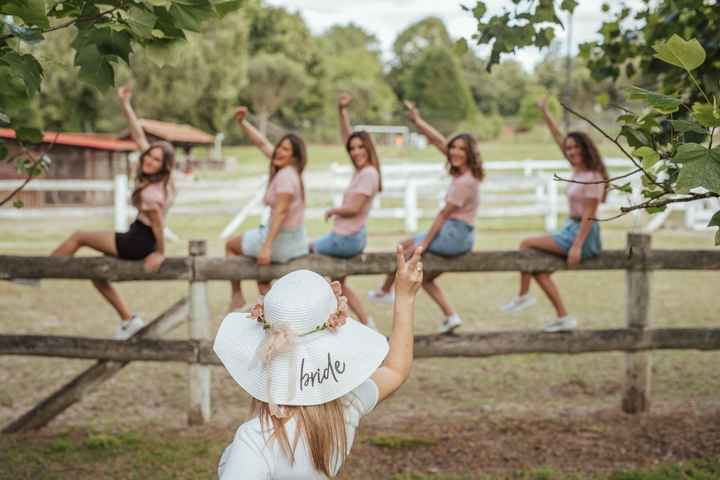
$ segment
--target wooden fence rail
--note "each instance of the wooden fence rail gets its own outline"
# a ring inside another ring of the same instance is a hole
[[[311,255],[297,259],[287,264],[258,267],[254,260],[245,258],[207,258],[205,241],[190,241],[189,257],[167,259],[157,273],[144,272],[142,263],[103,257],[46,257],[0,256],[0,278],[99,279],[114,281],[189,281],[189,299],[179,301],[129,341],[55,336],[23,335],[0,335],[0,355],[53,356],[67,358],[97,359],[97,363],[3,429],[4,434],[42,427],[92,389],[132,361],[175,361],[189,364],[189,397],[188,420],[190,424],[202,424],[210,418],[210,366],[220,363],[212,350],[208,308],[207,282],[213,280],[269,280],[303,267],[332,277],[391,273],[396,266],[393,253],[369,253],[347,260]],[[621,408],[630,414],[649,409],[651,379],[650,350],[671,349],[720,350],[720,329],[677,328],[671,329],[651,329],[650,284],[654,270],[720,270],[720,250],[652,250],[648,235],[629,234],[626,250],[611,250],[574,268],[578,270],[626,270],[626,329],[604,330],[581,330],[560,334],[525,331],[416,336],[415,357],[483,357],[497,355],[537,353],[573,354],[618,351],[626,352],[625,384]],[[470,253],[454,259],[425,254],[423,261],[425,272],[448,272],[555,271],[569,268],[562,258],[537,252],[490,251]],[[158,338],[167,330],[187,320],[190,340],[164,341]]]
[[[699,350],[720,350],[720,329],[685,328],[642,329],[577,330],[570,333],[551,335],[541,332],[510,331],[485,333],[465,333],[453,335],[419,335],[415,337],[415,357],[420,358],[443,357],[486,357],[504,355],[539,353],[550,354],[577,354],[619,351],[634,352],[686,349]],[[203,365],[221,365],[212,348],[212,340],[171,340],[147,339],[128,341],[78,337],[31,335],[0,335],[0,355],[44,356],[77,359],[97,359],[118,362],[142,361],[157,362],[180,362]]]
[[[101,279],[113,281],[149,281],[180,280],[187,281],[273,279],[298,269],[308,269],[330,276],[387,274],[395,270],[395,258],[393,253],[368,253],[346,260],[316,255],[310,255],[296,259],[286,264],[258,267],[254,260],[248,258],[200,257],[176,257],[167,259],[158,272],[151,273],[144,271],[142,263],[106,257],[37,257],[0,255],[0,279],[25,278],[68,279]],[[427,254],[423,258],[424,271],[429,272],[465,272],[556,271],[569,269],[564,260],[556,256],[532,251],[478,251],[454,258],[448,258]],[[644,255],[636,254],[627,250],[607,250],[598,257],[583,262],[572,270],[720,270],[720,250],[653,250]]]

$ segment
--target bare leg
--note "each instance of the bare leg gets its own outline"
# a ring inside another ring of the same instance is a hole
[[[88,247],[106,254],[117,256],[117,250],[114,232],[102,231],[84,232],[86,231],[76,231],[56,248],[51,254],[51,256],[72,256],[82,247]],[[132,316],[129,309],[116,290],[107,280],[93,280],[92,282],[95,287],[116,311],[122,320],[129,320]]]
[[[355,314],[358,320],[365,325],[369,324],[368,323],[368,315],[359,299],[352,289],[349,286],[346,281],[346,277],[338,279],[342,286],[343,295],[347,298],[348,304],[350,308]]]
[[[231,280],[231,300],[228,309],[229,312],[242,308],[246,302],[243,295],[241,287],[241,282],[238,280]],[[242,234],[228,240],[225,245],[225,252],[227,257],[238,256],[242,255]]]
[[[533,276],[555,308],[558,316],[563,316],[567,314],[563,304],[557,287],[551,278],[550,272],[542,272],[533,274],[529,272],[521,272],[520,296],[528,293],[530,284],[530,278]],[[559,248],[551,236],[546,235],[527,238],[520,243],[520,250],[526,250],[535,249],[551,253],[565,257],[565,252]]]
[[[423,279],[422,287],[431,298],[440,308],[445,316],[448,317],[454,314],[455,312],[449,303],[443,291],[436,282],[436,280],[439,274],[435,274]]]
[[[120,296],[116,289],[112,286],[110,282],[105,280],[93,280],[92,282],[94,286],[101,294],[112,306],[116,311],[122,320],[129,320],[132,316],[132,315],[127,306]]]
[[[558,289],[549,272],[541,272],[535,274],[534,277],[536,281],[540,286],[552,304],[556,311],[558,317],[562,317],[568,314],[561,299]]]
[[[84,246],[92,248],[102,253],[117,256],[117,251],[114,232],[104,231],[94,231],[90,232],[82,231],[76,231],[56,248],[49,256],[71,256],[75,254],[77,250]]]
[[[389,293],[391,289],[394,282],[395,276],[394,271],[393,273],[386,275],[385,279],[383,283],[380,288],[381,291],[385,293]],[[415,239],[407,239],[401,243],[408,259],[412,255],[415,245]]]

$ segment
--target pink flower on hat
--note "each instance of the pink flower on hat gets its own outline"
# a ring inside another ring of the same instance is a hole
[[[250,317],[259,322],[260,323],[264,323],[264,308],[262,304],[260,303],[256,303],[250,310]]]
[[[349,310],[348,307],[347,298],[341,295],[342,289],[340,283],[336,281],[331,283],[332,290],[337,299],[337,310],[331,314],[325,324],[328,329],[333,332],[346,323]]]

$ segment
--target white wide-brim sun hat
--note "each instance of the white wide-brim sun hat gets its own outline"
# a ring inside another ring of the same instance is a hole
[[[214,350],[234,380],[252,396],[258,400],[279,405],[316,405],[326,403],[345,395],[366,381],[377,369],[386,357],[389,348],[386,338],[374,330],[350,318],[332,332],[329,328],[316,331],[338,308],[338,300],[328,282],[318,274],[307,270],[299,270],[290,273],[276,281],[263,300],[265,327],[248,313],[233,312],[225,317],[215,338]],[[291,332],[292,340],[288,350],[275,353],[269,361],[263,361],[259,352],[274,328],[281,327]]]

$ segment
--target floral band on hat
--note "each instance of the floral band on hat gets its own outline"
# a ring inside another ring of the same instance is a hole
[[[326,321],[307,332],[296,335],[302,337],[324,330],[329,330],[332,332],[346,323],[348,314],[348,302],[346,297],[342,295],[342,286],[338,281],[334,281],[329,284],[337,300],[337,307],[336,311],[332,313]],[[251,318],[259,322],[262,326],[264,330],[271,330],[274,328],[272,324],[266,321],[264,317],[264,308],[261,296],[261,300],[252,307],[249,312]]]
[[[346,323],[348,315],[348,307],[347,298],[342,295],[342,285],[335,280],[329,284],[337,300],[337,307],[322,324],[317,325],[311,330],[297,335],[286,322],[269,323],[264,316],[264,308],[262,299],[250,309],[249,316],[260,324],[267,334],[265,338],[260,344],[255,354],[255,359],[267,365],[273,358],[276,353],[284,353],[292,350],[297,337],[302,337],[325,330],[334,332]],[[268,394],[270,414],[278,418],[286,418],[289,414],[285,407],[276,405],[271,399],[271,388],[272,378],[268,383]],[[289,398],[295,398],[295,379],[296,371],[294,357],[291,357],[290,377],[288,382],[289,392]]]

